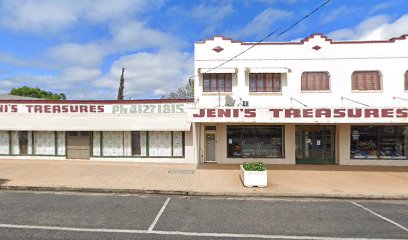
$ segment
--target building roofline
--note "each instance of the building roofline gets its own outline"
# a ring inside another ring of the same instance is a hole
[[[192,99],[151,99],[129,100],[46,100],[42,99],[34,100],[27,100],[21,99],[23,100],[0,100],[0,104],[7,104],[11,103],[18,104],[44,104],[42,103],[51,104],[141,104],[156,103],[154,104],[163,103],[191,103],[195,101]]]
[[[398,40],[404,40],[408,39],[408,34],[405,34],[398,37],[394,37],[387,40],[362,40],[336,41],[320,33],[314,33],[303,39],[298,42],[262,42],[257,44],[260,45],[296,45],[303,44],[316,36],[318,36],[324,39],[331,44],[360,44],[381,43],[393,43]],[[232,41],[230,42],[232,43],[239,43],[242,45],[253,45],[257,43],[258,42],[244,42],[235,40],[231,38],[227,38],[223,36],[216,35],[211,38],[206,39],[202,41],[196,42],[196,44],[203,44],[207,42],[208,41],[214,41],[215,38],[222,38],[222,40]]]

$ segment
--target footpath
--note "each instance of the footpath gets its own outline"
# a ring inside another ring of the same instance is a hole
[[[291,165],[268,165],[268,188],[249,188],[243,187],[239,175],[239,165],[197,164],[139,163],[109,162],[101,162],[80,160],[58,161],[34,160],[0,160],[0,189],[5,190],[73,191],[82,192],[153,194],[174,194],[190,196],[262,197],[304,197],[337,198],[390,199],[401,199],[408,200],[408,167],[351,166]]]

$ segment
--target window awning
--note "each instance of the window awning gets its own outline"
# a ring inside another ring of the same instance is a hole
[[[237,73],[238,71],[238,69],[236,68],[214,68],[216,69],[208,68],[199,68],[198,71],[199,74],[208,73]]]
[[[186,114],[179,116],[159,116],[155,115],[133,116],[86,116],[88,117],[80,116],[36,116],[30,115],[18,114],[13,116],[7,115],[0,115],[1,121],[0,130],[9,130],[16,131],[20,130],[33,131],[189,131],[191,124],[187,120]]]
[[[246,70],[250,73],[289,73],[290,71],[290,69],[289,68],[281,67],[254,67],[252,68],[247,68]]]

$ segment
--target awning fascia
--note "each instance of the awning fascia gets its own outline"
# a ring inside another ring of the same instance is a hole
[[[291,69],[284,67],[255,67],[251,68],[246,68],[246,71],[249,73],[287,73],[291,72]]]
[[[199,68],[198,71],[199,74],[208,73],[230,73],[234,74],[238,73],[238,69],[236,68],[214,68],[216,69],[208,68]]]

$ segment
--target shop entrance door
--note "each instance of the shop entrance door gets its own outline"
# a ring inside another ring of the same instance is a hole
[[[205,162],[216,162],[215,156],[216,146],[215,137],[215,133],[206,133],[206,140],[205,157]]]
[[[335,164],[335,126],[296,126],[296,164]]]
[[[67,158],[70,159],[90,159],[90,145],[91,143],[90,132],[86,131],[72,131],[67,133]]]

